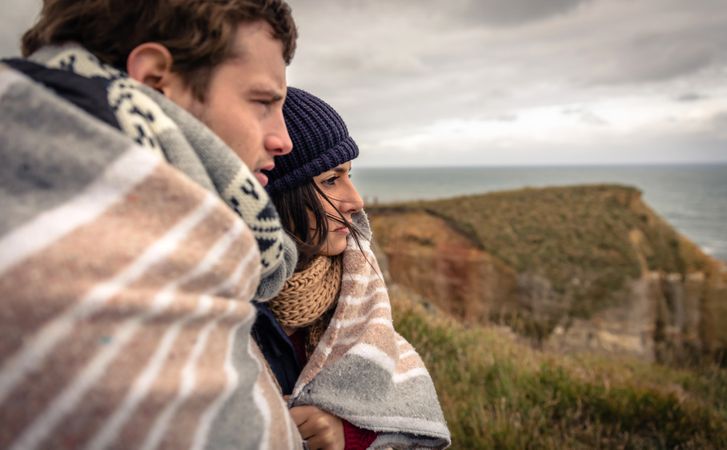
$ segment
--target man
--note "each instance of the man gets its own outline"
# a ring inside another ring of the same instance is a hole
[[[39,20],[23,37],[23,59],[5,61],[0,67],[0,294],[0,448],[116,447],[121,448],[296,448],[301,439],[248,334],[255,314],[249,299],[265,300],[276,294],[295,263],[294,247],[286,239],[263,187],[268,182],[261,170],[273,167],[273,156],[289,153],[292,147],[281,113],[286,91],[285,67],[293,55],[297,32],[288,7],[282,0],[160,0],[137,2],[106,0],[45,0]]]

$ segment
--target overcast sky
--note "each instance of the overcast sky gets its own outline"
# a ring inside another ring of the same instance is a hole
[[[362,151],[359,166],[402,166],[627,163],[727,162],[727,3],[719,0],[290,0],[300,32],[298,50],[289,70],[289,84],[309,90],[329,102],[340,112]],[[0,23],[0,50],[3,55],[17,54],[17,37],[34,20],[39,0],[7,0]]]

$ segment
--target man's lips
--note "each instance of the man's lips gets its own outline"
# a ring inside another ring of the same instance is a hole
[[[264,187],[267,185],[269,181],[267,175],[261,172],[255,170],[254,175],[260,184]]]
[[[269,180],[267,175],[261,171],[271,171],[275,166],[271,163],[264,166],[259,167],[253,172],[256,178],[264,188],[268,184]]]

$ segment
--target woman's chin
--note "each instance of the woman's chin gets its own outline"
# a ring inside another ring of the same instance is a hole
[[[336,231],[329,233],[334,236],[329,236],[328,241],[321,251],[321,254],[325,256],[336,256],[341,254],[346,250],[347,244],[346,234],[337,233],[339,234],[335,236]]]

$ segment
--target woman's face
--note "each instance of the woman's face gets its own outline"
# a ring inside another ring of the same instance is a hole
[[[352,214],[363,209],[363,202],[350,178],[351,162],[349,161],[314,177],[313,181],[330,200],[332,205],[319,195],[320,202],[327,216],[340,217],[339,213],[350,222]],[[332,218],[328,217],[328,232],[320,254],[328,256],[340,255],[346,248],[349,229],[340,222]]]

